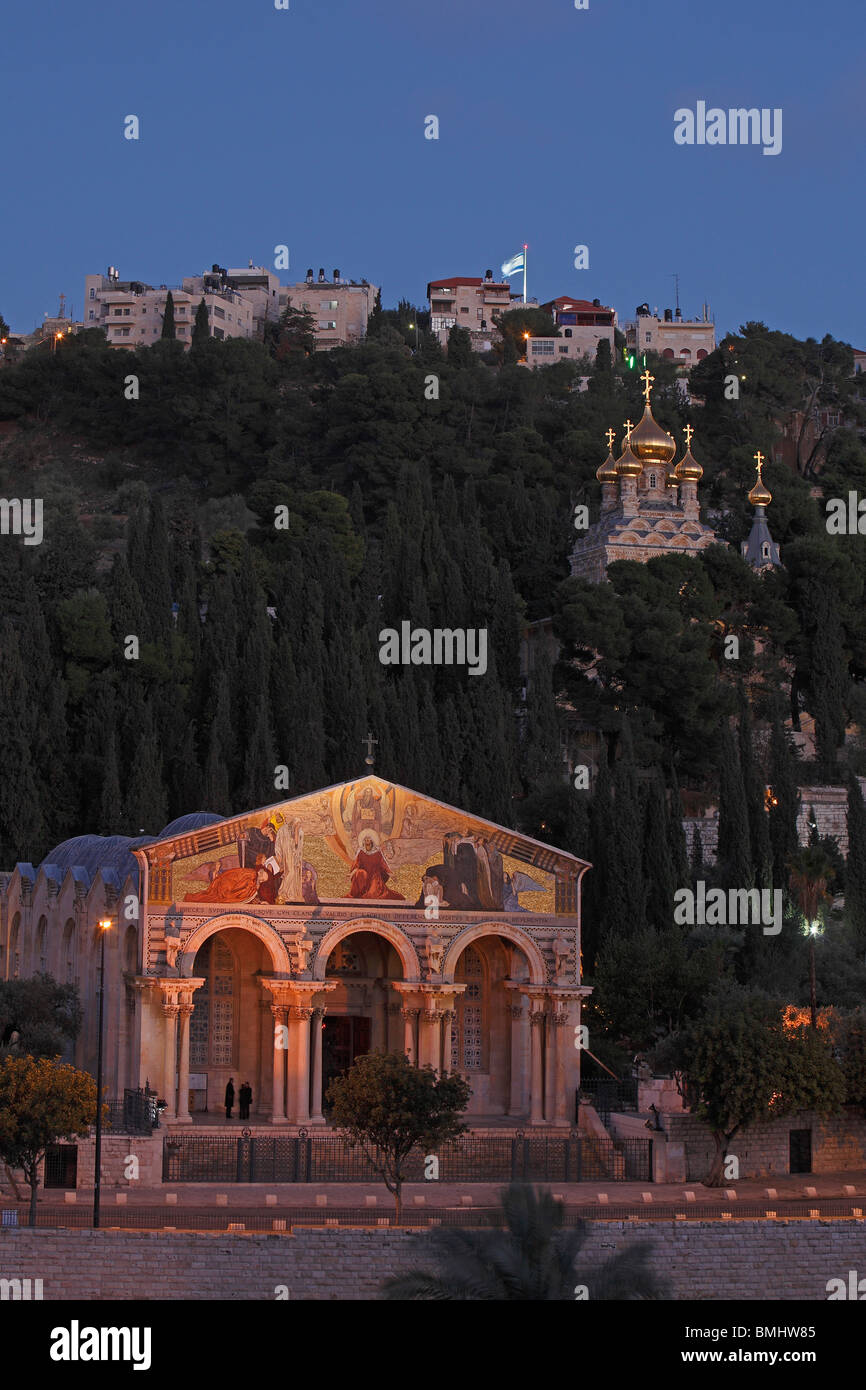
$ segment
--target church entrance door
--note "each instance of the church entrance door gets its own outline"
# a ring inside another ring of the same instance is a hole
[[[356,1058],[369,1052],[371,1036],[371,1018],[366,1016],[339,1016],[324,1018],[322,1063],[323,1073],[323,1101],[327,1110],[327,1102],[324,1098],[330,1081],[336,1077],[345,1074]]]

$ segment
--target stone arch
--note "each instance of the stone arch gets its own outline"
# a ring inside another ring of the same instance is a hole
[[[259,939],[269,954],[274,972],[279,975],[291,975],[291,965],[286,945],[271,924],[255,917],[241,913],[228,913],[217,916],[199,924],[192,932],[178,958],[178,974],[185,979],[191,977],[196,954],[201,947],[211,936],[228,929],[246,930]]]
[[[368,931],[384,937],[394,948],[401,961],[405,981],[420,982],[420,963],[414,947],[408,936],[389,923],[376,919],[359,918],[333,926],[325,935],[320,942],[313,970],[313,979],[324,980],[327,961],[334,947],[346,937],[354,933]]]
[[[529,964],[531,984],[542,985],[547,983],[547,971],[543,956],[536,943],[518,928],[506,923],[492,922],[483,922],[464,928],[451,942],[443,964],[443,979],[453,983],[454,974],[459,958],[466,946],[486,935],[497,935],[517,946],[524,954]]]

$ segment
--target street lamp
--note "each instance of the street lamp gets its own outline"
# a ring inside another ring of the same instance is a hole
[[[415,333],[416,343],[416,352],[419,346],[418,330],[418,326],[417,322],[410,322],[408,325],[409,329],[414,329]]]
[[[100,1224],[101,1158],[102,1136],[102,1080],[103,1058],[103,1035],[105,980],[105,938],[112,925],[111,919],[106,918],[99,921],[100,937],[100,983],[99,994],[97,1076],[96,1082],[97,1098],[95,1145],[95,1166],[92,1226],[97,1229]]]

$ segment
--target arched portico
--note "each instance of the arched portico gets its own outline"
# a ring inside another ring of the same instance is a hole
[[[531,985],[544,985],[548,979],[544,959],[536,943],[525,933],[507,923],[489,921],[472,925],[459,932],[450,945],[443,963],[443,978],[452,982],[461,955],[467,946],[485,936],[496,936],[508,941],[518,948],[526,958],[529,968]]]
[[[279,933],[268,923],[250,914],[238,913],[223,913],[202,923],[193,930],[177,960],[179,974],[183,977],[191,976],[196,954],[209,938],[217,933],[231,929],[239,929],[249,932],[260,940],[269,954],[273,971],[279,975],[291,974],[291,965],[287,948]]]
[[[408,936],[390,923],[374,918],[358,918],[333,926],[320,942],[313,970],[313,979],[324,979],[329,958],[337,944],[354,933],[369,932],[384,937],[393,947],[401,962],[404,981],[414,983],[421,980],[420,962],[414,947]]]

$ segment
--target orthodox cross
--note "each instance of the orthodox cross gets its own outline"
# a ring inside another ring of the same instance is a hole
[[[756,461],[757,465],[757,471],[760,478],[762,465],[764,461],[764,457],[759,450],[753,457]]]
[[[651,386],[655,379],[650,373],[648,367],[639,379],[644,382],[644,397],[648,404],[650,400],[650,392]]]
[[[626,444],[628,444],[631,432],[634,427],[633,423],[628,419],[624,423],[624,427],[626,431]]]
[[[611,428],[606,431],[606,436],[608,443],[609,450],[612,454],[613,445],[615,437],[615,430]]]
[[[688,423],[684,428],[684,433],[686,440],[686,446],[687,450],[690,450],[690,445],[694,432],[694,428]]]
[[[369,766],[372,767],[374,763],[373,749],[373,745],[378,744],[378,740],[373,736],[371,732],[368,732],[367,737],[361,741],[367,745],[367,755],[364,762]]]

